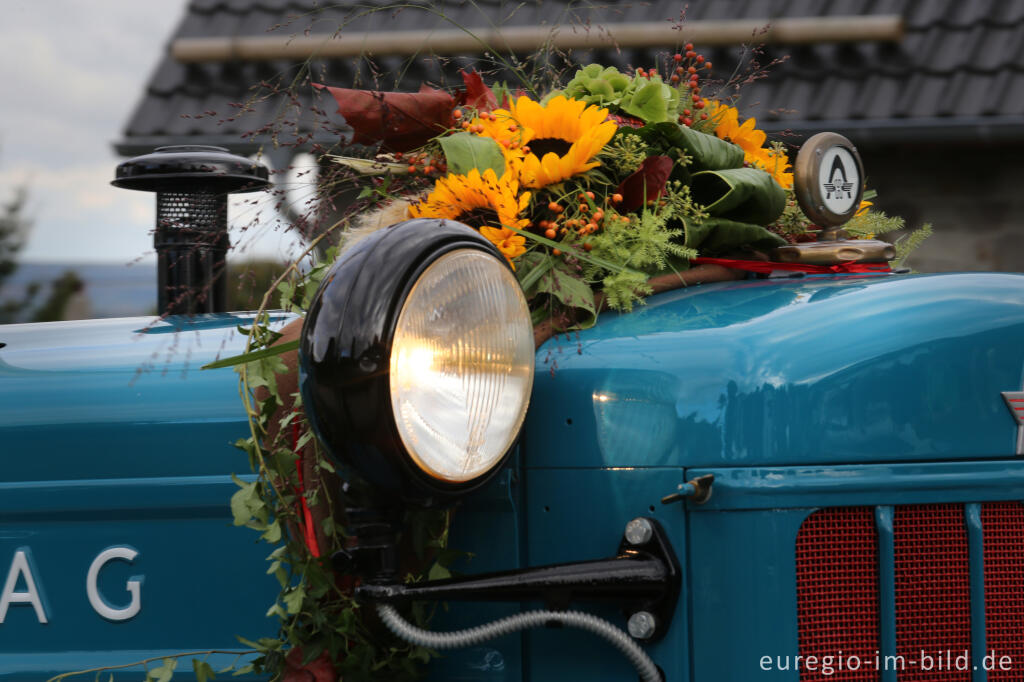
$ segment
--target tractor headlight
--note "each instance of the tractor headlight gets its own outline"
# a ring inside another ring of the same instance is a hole
[[[342,257],[326,277],[306,318],[300,352],[304,403],[313,426],[330,453],[378,487],[416,501],[427,502],[475,488],[497,470],[509,454],[521,430],[532,388],[534,353],[530,315],[520,287],[501,254],[473,229],[451,221],[413,220],[377,232]]]
[[[522,292],[509,269],[491,255],[475,249],[458,249],[441,256],[427,267],[411,289],[398,316],[390,359],[390,386],[392,410],[403,445],[419,469],[444,482],[463,483],[488,472],[510,450],[525,417],[533,375],[533,342],[529,314]]]

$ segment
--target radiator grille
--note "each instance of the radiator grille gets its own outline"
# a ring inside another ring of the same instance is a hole
[[[1009,656],[1009,670],[989,669],[989,682],[1024,682],[1024,505],[1018,502],[996,502],[981,504],[981,530],[973,525],[972,538],[983,541],[983,556],[972,557],[976,570],[984,570],[985,652],[967,659],[967,670],[956,670],[947,657],[939,664],[939,651],[954,658],[972,650],[972,626],[980,630],[973,635],[980,639],[982,623],[972,624],[971,561],[964,504],[895,506],[893,510],[893,565],[880,568],[875,507],[827,508],[814,512],[803,522],[796,540],[797,609],[801,657],[856,656],[866,664],[859,670],[842,670],[826,676],[819,670],[800,670],[801,681],[833,680],[856,681],[881,679],[876,652],[898,654],[905,662],[895,675],[900,682],[972,680],[972,665],[981,665],[983,655],[994,652],[997,665],[1001,656]],[[895,585],[895,614],[880,612],[879,574],[884,569]],[[880,640],[880,618],[894,618],[896,652],[886,652]],[[922,651],[933,659],[922,663]],[[980,614],[982,605],[977,603],[975,613]]]
[[[828,656],[855,655],[864,660],[872,660],[879,647],[878,632],[878,585],[877,581],[878,547],[873,510],[869,508],[832,508],[816,512],[805,521],[799,532],[796,545],[799,637],[800,653],[805,656],[814,655],[819,661]],[[877,680],[879,676],[873,670],[863,667],[856,671],[842,671],[840,679],[855,682]],[[827,676],[819,665],[815,671],[803,670],[801,680],[835,680],[835,673]]]
[[[953,661],[944,663],[938,660],[939,652],[949,651],[953,659],[971,647],[968,543],[963,507],[958,505],[896,506],[894,520],[897,649],[907,662],[898,679],[902,682],[914,682],[922,680],[970,681],[971,673],[968,657],[966,670],[951,669]],[[923,661],[922,651],[932,660]]]
[[[1024,681],[1024,635],[1022,625],[1024,618],[1024,507],[1018,502],[1002,502],[985,505],[982,511],[984,535],[986,645],[986,654],[994,651],[994,659],[985,666],[990,668],[987,678],[991,682]],[[1003,656],[1010,656],[1009,670],[1001,670],[998,664]]]

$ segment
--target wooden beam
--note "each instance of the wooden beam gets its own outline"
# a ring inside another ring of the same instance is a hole
[[[904,22],[900,15],[870,15],[749,20],[694,21],[678,26],[668,22],[641,22],[610,24],[585,28],[578,26],[510,26],[499,29],[443,29],[419,31],[376,31],[285,37],[271,36],[249,36],[175,39],[171,46],[171,55],[180,62],[258,61],[356,57],[360,55],[475,54],[487,51],[529,53],[546,46],[557,49],[642,48],[676,49],[685,39],[702,47],[722,45],[755,44],[800,44],[833,42],[900,41],[904,34]]]

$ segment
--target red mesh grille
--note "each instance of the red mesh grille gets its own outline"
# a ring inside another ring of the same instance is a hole
[[[873,660],[879,647],[878,628],[877,538],[872,507],[822,509],[813,513],[802,524],[796,542],[799,644],[800,653],[803,657],[814,656],[820,661],[827,656],[857,656],[864,661]],[[869,666],[863,666],[857,671],[844,670],[827,676],[819,667],[816,671],[801,670],[800,680],[839,680],[855,682],[879,680],[879,673]]]
[[[1024,507],[1017,501],[983,504],[982,517],[984,533],[984,545],[987,655],[994,651],[994,659],[985,662],[989,668],[988,677],[989,682],[1024,681],[1024,570]],[[1000,670],[1000,658],[1009,655],[1008,670]]]
[[[970,612],[968,542],[962,505],[913,505],[896,507],[894,521],[897,650],[898,654],[905,657],[905,669],[899,673],[899,682],[911,682],[919,680],[969,681],[971,677],[970,666]],[[955,658],[966,650],[968,654],[968,670],[955,670]],[[954,665],[944,661],[940,664],[937,653],[951,651]],[[930,657],[930,661],[922,656],[922,652]]]

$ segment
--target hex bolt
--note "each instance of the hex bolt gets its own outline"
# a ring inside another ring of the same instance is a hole
[[[643,545],[650,541],[654,533],[654,527],[648,519],[641,517],[637,517],[629,522],[625,529],[624,535],[627,542],[633,545]]]
[[[657,624],[655,616],[651,613],[646,611],[638,611],[630,616],[627,626],[629,634],[635,639],[648,639],[652,637],[656,630]]]

